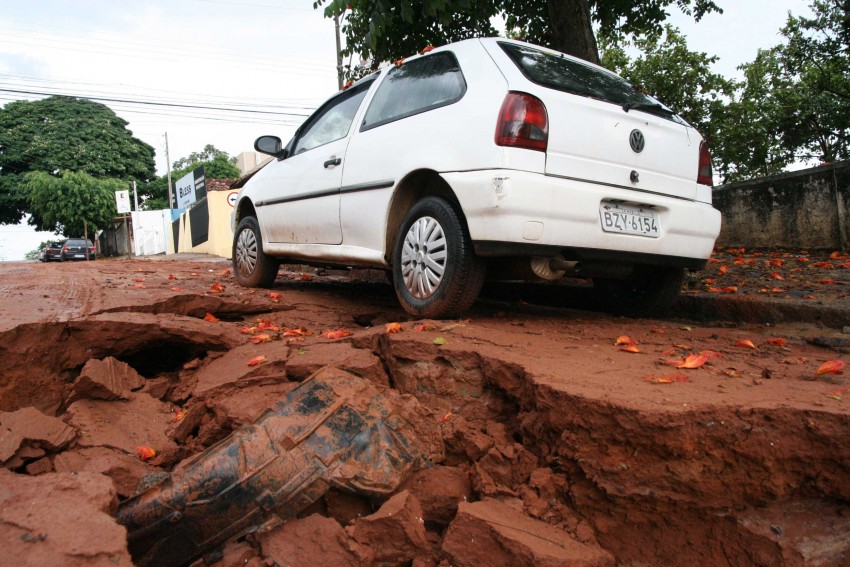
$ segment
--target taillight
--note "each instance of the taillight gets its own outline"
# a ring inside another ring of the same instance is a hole
[[[699,162],[697,183],[712,186],[713,184],[713,174],[711,161],[711,157],[707,143],[702,140],[699,150]]]
[[[529,94],[517,92],[509,92],[505,98],[499,114],[495,139],[497,145],[524,148],[546,152],[548,141],[548,120],[545,106],[539,99]]]
[[[63,251],[68,251],[71,249],[67,246],[64,246],[63,249]]]

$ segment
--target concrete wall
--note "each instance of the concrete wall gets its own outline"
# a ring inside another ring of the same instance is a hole
[[[722,212],[723,220],[718,245],[740,247],[778,247],[798,249],[850,249],[850,162],[846,161],[829,165],[716,187],[713,192],[714,206]]]

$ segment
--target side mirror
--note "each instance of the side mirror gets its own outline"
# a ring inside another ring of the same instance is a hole
[[[282,141],[279,137],[267,135],[257,138],[254,144],[254,148],[256,151],[276,157],[283,157],[283,152]]]

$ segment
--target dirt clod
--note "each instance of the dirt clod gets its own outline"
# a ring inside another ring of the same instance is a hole
[[[517,565],[532,565],[544,567],[553,567],[565,565],[595,567],[612,566],[616,564],[613,556],[597,545],[591,545],[580,542],[567,533],[539,520],[535,520],[500,502],[490,499],[479,502],[461,504],[456,518],[449,527],[443,543],[443,550],[455,566],[462,567],[473,567],[483,565],[498,567],[509,567]]]

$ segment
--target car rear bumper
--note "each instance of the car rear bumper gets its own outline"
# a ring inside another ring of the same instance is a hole
[[[635,260],[639,263],[679,265],[698,267],[709,258],[720,230],[721,214],[709,204],[662,195],[514,170],[485,170],[481,171],[444,173],[443,177],[453,189],[463,209],[471,237],[479,253],[485,255],[538,255],[545,251],[562,253],[567,260],[578,259],[574,255],[607,257],[613,262]],[[604,232],[600,219],[600,205],[603,201],[616,201],[649,207],[657,213],[660,234],[656,238],[638,235]]]

